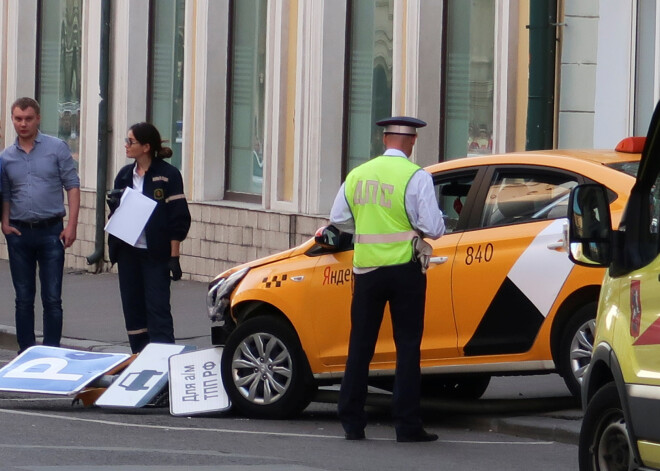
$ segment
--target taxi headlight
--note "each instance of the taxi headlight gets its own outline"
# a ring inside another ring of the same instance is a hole
[[[227,277],[216,280],[210,284],[207,296],[207,309],[209,318],[213,321],[219,321],[223,316],[225,311],[229,305],[229,299],[231,294],[236,286],[245,276],[249,270],[249,266],[234,273]]]

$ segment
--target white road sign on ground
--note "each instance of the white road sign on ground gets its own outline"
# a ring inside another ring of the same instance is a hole
[[[126,354],[89,352],[77,350],[44,346],[35,346],[27,349],[20,355],[0,369],[0,390],[7,391],[39,393],[59,395],[69,395],[76,394],[92,381],[126,360],[130,355]]]
[[[190,415],[228,410],[231,404],[222,382],[221,373],[221,362],[222,348],[219,347],[174,355],[169,358],[169,372],[170,414],[175,415]]]
[[[135,359],[119,376],[98,399],[95,404],[102,407],[129,408],[141,407],[149,403],[166,385],[168,380],[168,357],[196,348],[190,346],[170,344],[149,343]]]

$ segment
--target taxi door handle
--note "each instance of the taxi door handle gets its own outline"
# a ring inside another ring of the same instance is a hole
[[[563,251],[564,249],[564,241],[563,239],[552,243],[549,243],[546,247],[551,250]]]
[[[447,262],[448,261],[448,257],[444,256],[440,256],[436,257],[432,257],[429,259],[429,263],[432,264],[442,264]]]

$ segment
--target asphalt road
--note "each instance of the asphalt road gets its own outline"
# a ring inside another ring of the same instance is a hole
[[[549,375],[529,378],[495,378],[484,398],[478,401],[443,401],[428,399],[422,405],[427,429],[440,435],[440,441],[428,444],[399,444],[395,442],[387,395],[375,392],[369,396],[370,421],[365,442],[346,442],[335,414],[336,389],[324,389],[300,417],[294,420],[252,420],[230,413],[188,417],[173,417],[167,408],[151,408],[116,410],[72,404],[71,398],[18,393],[0,392],[0,470],[206,470],[385,470],[528,470],[530,465],[545,470],[577,470],[577,448],[574,434],[563,433],[556,424],[563,423],[579,426],[580,413],[559,377]],[[13,351],[0,350],[0,367],[13,357]],[[547,427],[524,427],[526,420],[529,425],[547,421]]]
[[[368,440],[349,443],[342,438],[341,428],[335,417],[333,404],[314,403],[299,419],[286,421],[249,420],[229,414],[206,417],[181,418],[170,416],[167,409],[144,409],[120,411],[72,406],[69,398],[18,397],[2,393],[0,400],[0,442],[1,470],[19,470],[110,470],[198,470],[205,469],[228,470],[470,470],[480,469],[507,470],[528,470],[531,464],[543,470],[576,470],[577,446],[557,442],[518,437],[456,424],[446,425],[440,416],[427,419],[427,428],[441,436],[438,442],[423,444],[399,444],[395,442],[387,408],[370,408],[372,421],[367,430]]]

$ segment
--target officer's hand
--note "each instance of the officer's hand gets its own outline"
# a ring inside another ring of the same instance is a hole
[[[107,192],[106,202],[111,212],[115,211],[119,205],[123,191],[123,189],[114,189]]]
[[[182,270],[180,265],[178,256],[172,256],[169,260],[168,265],[171,275],[171,280],[177,281],[181,279],[182,275]]]

